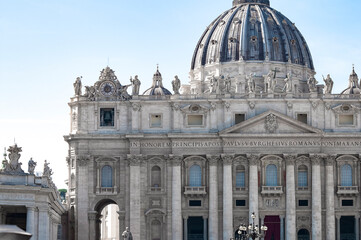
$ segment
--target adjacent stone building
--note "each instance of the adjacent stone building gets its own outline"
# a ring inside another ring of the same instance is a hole
[[[67,209],[61,204],[59,193],[51,178],[52,171],[49,167],[47,162],[45,162],[43,174],[37,177],[34,173],[36,162],[30,159],[28,165],[28,174],[23,171],[19,160],[22,148],[16,145],[8,147],[8,160],[5,152],[0,173],[0,224],[16,225],[27,232],[32,234],[31,240],[58,240],[58,231],[61,232],[61,218]]]
[[[251,212],[256,212],[256,223],[268,225],[266,239],[314,239],[359,239],[360,219],[360,192],[361,102],[358,76],[353,69],[349,79],[349,86],[340,94],[332,94],[333,82],[331,75],[324,79],[325,84],[319,84],[314,77],[315,71],[310,51],[301,33],[289,19],[270,7],[269,0],[234,0],[232,8],[222,14],[209,25],[197,44],[191,64],[190,83],[181,85],[177,76],[172,82],[174,95],[163,86],[163,80],[159,68],[154,75],[152,86],[143,93],[139,93],[139,78],[132,79],[133,91],[130,95],[110,67],[104,68],[94,86],[87,86],[83,95],[80,77],[75,84],[75,96],[70,100],[71,129],[65,140],[69,145],[69,205],[73,226],[73,235],[68,239],[100,239],[101,210],[110,203],[118,205],[120,233],[129,225],[134,239],[161,240],[229,239],[237,236],[237,228],[242,223],[248,224]]]

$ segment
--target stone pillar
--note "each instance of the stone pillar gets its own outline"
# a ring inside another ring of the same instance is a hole
[[[88,214],[89,227],[90,233],[89,231],[90,240],[96,240],[97,232],[97,228],[98,228],[97,224],[98,212],[96,211],[89,211]]]
[[[35,228],[36,223],[35,222],[35,207],[34,207],[30,206],[32,207],[27,207],[27,213],[26,226],[26,230],[27,232],[32,234],[33,235],[31,239],[32,240],[34,240]]]
[[[129,228],[132,233],[133,238],[136,239],[140,239],[141,226],[140,222],[141,220],[140,216],[145,213],[141,213],[140,194],[140,166],[142,158],[142,155],[128,155],[128,159],[130,168],[130,224]]]
[[[232,175],[233,177],[232,170],[232,165],[234,156],[232,155],[222,155],[223,165],[223,239],[228,239],[232,238],[233,234],[233,194]]]
[[[50,229],[49,225],[50,221],[48,209],[47,207],[44,207],[39,209],[39,223],[38,227],[39,231],[38,235],[39,239],[50,239],[49,230]],[[79,237],[79,240],[82,239],[86,239],[84,238]]]
[[[340,216],[336,216],[337,224],[336,222],[337,226],[337,237],[336,235],[337,240],[340,240],[340,219],[341,217]]]
[[[203,240],[208,240],[207,233],[207,218],[205,217],[203,217],[203,234],[204,232],[203,236]]]
[[[331,240],[335,240],[336,233],[335,232],[336,225],[335,220],[335,212],[334,187],[335,189],[334,180],[334,165],[336,157],[335,155],[330,155],[326,157],[325,165],[326,164],[325,178],[326,186],[326,195],[325,199],[326,203],[326,239]]]
[[[187,240],[188,240],[188,217],[185,217],[183,220],[184,230],[183,228],[184,233],[183,231],[184,238],[182,239]]]
[[[280,216],[280,240],[284,240],[285,239],[284,236],[284,216]]]
[[[125,211],[117,211],[118,215],[118,219],[119,223],[118,228],[119,226],[119,230],[118,232],[119,236],[116,236],[120,239],[121,239],[121,235],[125,229],[126,228],[125,223],[125,213],[126,215]]]
[[[137,101],[133,101],[132,104],[132,113],[131,117],[132,129],[133,132],[139,132],[140,126],[140,119],[141,105],[139,101],[139,100]],[[134,238],[134,234],[133,233],[133,238]],[[134,233],[132,231],[130,232]]]
[[[181,169],[182,157],[178,156],[171,156],[172,164],[172,219],[172,240],[181,240],[183,239],[182,232],[182,204],[181,206],[182,194],[181,190],[182,188]]]
[[[296,239],[296,208],[295,187],[295,166],[294,168],[296,156],[294,155],[284,155],[284,156],[286,163],[286,239]]]
[[[355,232],[356,238],[354,239],[359,240],[360,239],[359,234],[359,221],[360,217],[356,215],[355,218]]]
[[[52,225],[52,234],[53,238],[51,239],[56,240],[57,240],[58,227],[58,223],[57,223],[54,221]]]
[[[249,222],[252,223],[253,219],[252,221],[251,214],[254,212],[256,215],[255,224],[259,225],[259,221],[258,218],[259,214],[258,205],[258,166],[259,156],[257,155],[248,155],[249,167]]]
[[[76,156],[78,173],[76,182],[77,194],[77,204],[76,208],[77,212],[76,216],[77,226],[77,231],[76,235],[78,240],[89,240],[89,227],[87,219],[88,219],[88,210],[89,202],[88,193],[89,195],[88,187],[89,183],[88,178],[88,164],[90,161],[90,156]],[[39,235],[39,239],[48,239],[46,238],[41,238]]]
[[[209,240],[218,240],[219,236],[218,231],[218,176],[217,172],[218,164],[220,157],[218,156],[207,156],[209,163],[209,224]]]
[[[322,156],[321,155],[317,155],[311,154],[313,155],[310,155],[312,163],[312,239],[315,240],[322,240],[322,215],[321,194],[321,180],[320,165],[322,160]]]

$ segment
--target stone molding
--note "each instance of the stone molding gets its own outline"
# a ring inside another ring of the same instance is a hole
[[[286,166],[293,165],[294,165],[297,157],[297,155],[289,154],[284,154],[284,158],[286,163]]]
[[[169,154],[169,158],[173,166],[181,166],[181,165],[183,158],[182,156],[170,155]]]
[[[138,112],[140,112],[142,108],[141,104],[139,103],[132,103],[132,107],[133,111]]]
[[[90,156],[81,155],[76,157],[77,165],[82,166],[87,166],[87,165],[90,161]]]
[[[223,165],[232,165],[234,157],[234,155],[232,155],[222,154],[221,156],[223,163]]]
[[[89,211],[88,214],[88,219],[91,220],[97,220],[98,218],[98,212],[96,211]]]
[[[139,155],[127,155],[127,158],[129,166],[140,166],[141,162],[142,164],[143,156],[141,154]]]
[[[220,156],[218,155],[207,155],[207,158],[210,166],[217,166],[220,159]]]
[[[276,133],[274,132],[278,129],[278,125],[277,116],[275,114],[271,113],[272,114],[267,115],[265,119],[265,128],[268,133]]]
[[[321,154],[310,154],[311,161],[312,165],[320,165],[322,161],[324,156]]]
[[[250,155],[247,155],[247,158],[249,162],[249,165],[254,166],[254,165],[258,165],[258,160],[259,162],[260,156],[258,155],[252,154],[248,154]]]
[[[336,160],[336,155],[327,155],[325,158],[325,162],[326,166],[333,166]]]

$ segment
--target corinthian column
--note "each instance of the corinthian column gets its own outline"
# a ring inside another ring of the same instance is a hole
[[[330,155],[326,157],[325,165],[326,163],[326,180],[325,178],[326,184],[326,230],[327,228],[326,235],[326,239],[331,240],[335,240],[335,226],[336,228],[335,222],[334,193],[334,165],[336,157],[335,155]]]
[[[31,206],[29,207],[27,207],[27,213],[26,226],[26,230],[27,232],[32,234],[34,236],[30,239],[32,240],[36,238],[34,238],[35,232],[35,207]]]
[[[258,166],[259,156],[257,155],[248,155],[249,167],[249,217],[250,215],[249,220],[250,224],[253,220],[251,217],[251,213],[256,213],[254,214],[258,217],[255,219],[255,224],[259,225],[259,221],[258,218],[259,214],[258,209]]]
[[[223,165],[223,239],[228,239],[232,238],[233,234],[233,205],[232,172],[232,164],[234,156],[232,155],[222,155]]]
[[[312,163],[312,239],[315,240],[319,240],[323,239],[322,236],[322,215],[321,194],[321,184],[320,165],[322,160],[322,156],[321,155],[317,155],[311,154],[313,155],[310,155]]]
[[[141,214],[140,193],[140,166],[142,158],[142,155],[128,155],[128,159],[130,168],[130,225],[129,227],[134,239],[140,239],[141,233],[140,235],[141,228],[140,224],[141,220],[140,218]]]
[[[172,240],[181,240],[183,239],[182,232],[182,215],[181,200],[182,195],[181,188],[182,188],[181,183],[181,167],[182,157],[178,156],[170,156],[170,158],[172,162],[172,231]]]
[[[77,214],[77,227],[78,225],[77,233],[78,239],[89,239],[89,224],[87,220],[88,218],[89,195],[88,182],[89,182],[88,177],[89,175],[88,170],[88,166],[92,157],[84,155],[85,156],[76,156],[76,165],[78,174],[76,179],[77,199],[77,204],[76,208]],[[40,222],[41,216],[40,218],[41,213],[39,211],[39,228],[41,224]],[[48,237],[44,238],[40,237],[40,232],[39,235],[39,239],[48,239]]]
[[[286,239],[296,239],[296,209],[295,188],[295,176],[294,167],[296,156],[294,155],[284,155],[284,156],[286,163]]]
[[[218,182],[217,169],[220,158],[219,156],[207,156],[209,163],[209,225],[208,229],[209,233],[209,240],[218,240]]]

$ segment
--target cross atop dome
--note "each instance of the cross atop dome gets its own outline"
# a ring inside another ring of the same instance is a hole
[[[264,4],[268,6],[270,6],[270,0],[233,0],[233,6],[237,6],[237,5],[249,3]]]

